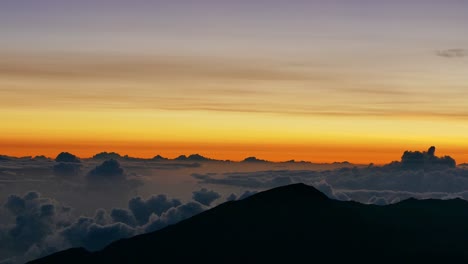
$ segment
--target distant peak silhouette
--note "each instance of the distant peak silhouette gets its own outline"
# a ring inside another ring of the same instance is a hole
[[[157,161],[165,161],[169,159],[167,158],[166,158],[160,155],[156,155],[156,156],[152,158],[152,160]]]
[[[192,154],[188,156],[184,155],[181,155],[178,157],[173,160],[180,161],[210,161],[214,160],[203,156],[199,154]]]
[[[257,158],[252,156],[253,157],[248,157],[243,160],[242,162],[252,162],[263,163],[268,162],[268,161],[260,159]]]
[[[316,202],[330,200],[325,194],[318,190],[314,187],[303,183],[294,184],[278,187],[271,189],[265,192],[261,192],[257,194],[251,196],[245,199],[247,201],[249,200],[264,199],[272,201],[282,202],[286,200],[298,200],[318,201]]]

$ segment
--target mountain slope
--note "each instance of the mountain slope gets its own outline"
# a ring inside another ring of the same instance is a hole
[[[241,201],[228,202],[177,224],[155,232],[115,242],[99,252],[91,253],[78,249],[68,254],[63,252],[32,262],[33,263],[179,263],[183,261],[211,263],[266,262],[296,262],[319,263],[327,261],[365,262],[428,261],[452,262],[468,261],[468,202],[458,199],[446,201],[436,200],[420,200],[410,199],[397,204],[385,206],[367,205],[357,203],[331,200],[312,187],[302,184],[294,184],[259,193]]]

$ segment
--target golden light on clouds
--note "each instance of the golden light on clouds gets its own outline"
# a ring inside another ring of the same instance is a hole
[[[307,63],[287,60],[263,60],[230,58],[159,56],[132,56],[4,55],[0,65],[0,107],[5,114],[0,125],[5,154],[40,155],[40,145],[49,154],[75,148],[80,156],[106,150],[119,150],[139,156],[186,154],[190,151],[209,154],[213,157],[240,160],[246,155],[261,155],[274,160],[300,159],[324,162],[345,159],[355,162],[385,162],[398,158],[399,152],[410,146],[424,147],[435,144],[455,150],[468,145],[467,111],[464,106],[468,104],[468,100],[462,87],[466,77],[454,75],[449,78],[431,75],[432,68],[425,68],[422,72],[410,74],[404,71],[381,71],[377,74],[371,67],[349,68],[345,69],[312,61]],[[21,145],[29,145],[32,149],[17,148]],[[376,145],[382,154],[375,156]],[[439,89],[445,84],[447,89]]]

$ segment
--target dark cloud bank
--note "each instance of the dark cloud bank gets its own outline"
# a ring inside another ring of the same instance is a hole
[[[3,252],[9,252],[8,255],[17,256],[6,260],[5,263],[19,263],[71,247],[84,247],[90,250],[98,250],[115,240],[160,229],[168,225],[173,224],[204,211],[207,207],[197,202],[182,203],[179,199],[171,199],[164,195],[151,196],[147,199],[136,197],[130,200],[127,208],[115,208],[108,212],[103,209],[98,209],[93,217],[82,216],[78,217],[73,217],[73,209],[53,199],[42,197],[38,192],[30,192],[21,196],[11,194],[2,209],[15,218],[15,223],[11,225],[0,226],[0,242]],[[203,201],[209,204],[221,196],[217,192],[202,190],[204,197]]]
[[[0,263],[20,263],[71,247],[84,247],[90,250],[99,250],[111,242],[119,239],[157,230],[178,222],[201,212],[205,210],[222,196],[218,192],[203,188],[193,193],[193,200],[185,203],[178,199],[170,198],[163,194],[151,196],[147,198],[137,196],[129,200],[126,208],[114,208],[110,210],[98,209],[93,216],[81,216],[72,208],[52,198],[42,197],[40,193],[32,191],[23,195],[11,194],[0,209],[0,216],[13,219],[13,223],[0,225],[0,256],[9,258],[0,261]],[[118,160],[112,159],[100,161],[86,173],[83,168],[83,161],[68,153],[61,153],[53,163],[53,174],[58,179],[67,179],[82,178],[85,182],[86,190],[96,189],[106,193],[111,189],[131,188],[135,182],[129,176]],[[87,196],[82,199],[93,199]],[[246,197],[243,193],[239,198]],[[236,199],[238,195],[232,194],[236,197],[230,199]]]

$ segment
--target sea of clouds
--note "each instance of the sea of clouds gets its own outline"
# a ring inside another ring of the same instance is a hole
[[[0,156],[0,263],[20,263],[72,247],[84,247],[90,250],[99,250],[115,240],[158,230],[192,216],[226,201],[243,199],[260,191],[280,186],[301,182],[314,186],[331,198],[344,201],[350,200],[381,205],[391,204],[413,197],[419,199],[433,198],[437,199],[468,198],[468,169],[463,166],[456,166],[450,157],[435,157],[435,148],[422,152],[405,152],[399,161],[384,166],[364,165],[355,165],[347,163],[317,164],[302,162],[271,163],[256,159],[238,162],[207,160],[200,156],[192,156],[182,159],[170,160],[159,157],[152,159],[139,159],[124,157],[114,153],[102,153],[90,159],[80,159],[69,153],[63,153],[54,159],[43,157],[33,157],[17,158]]]

